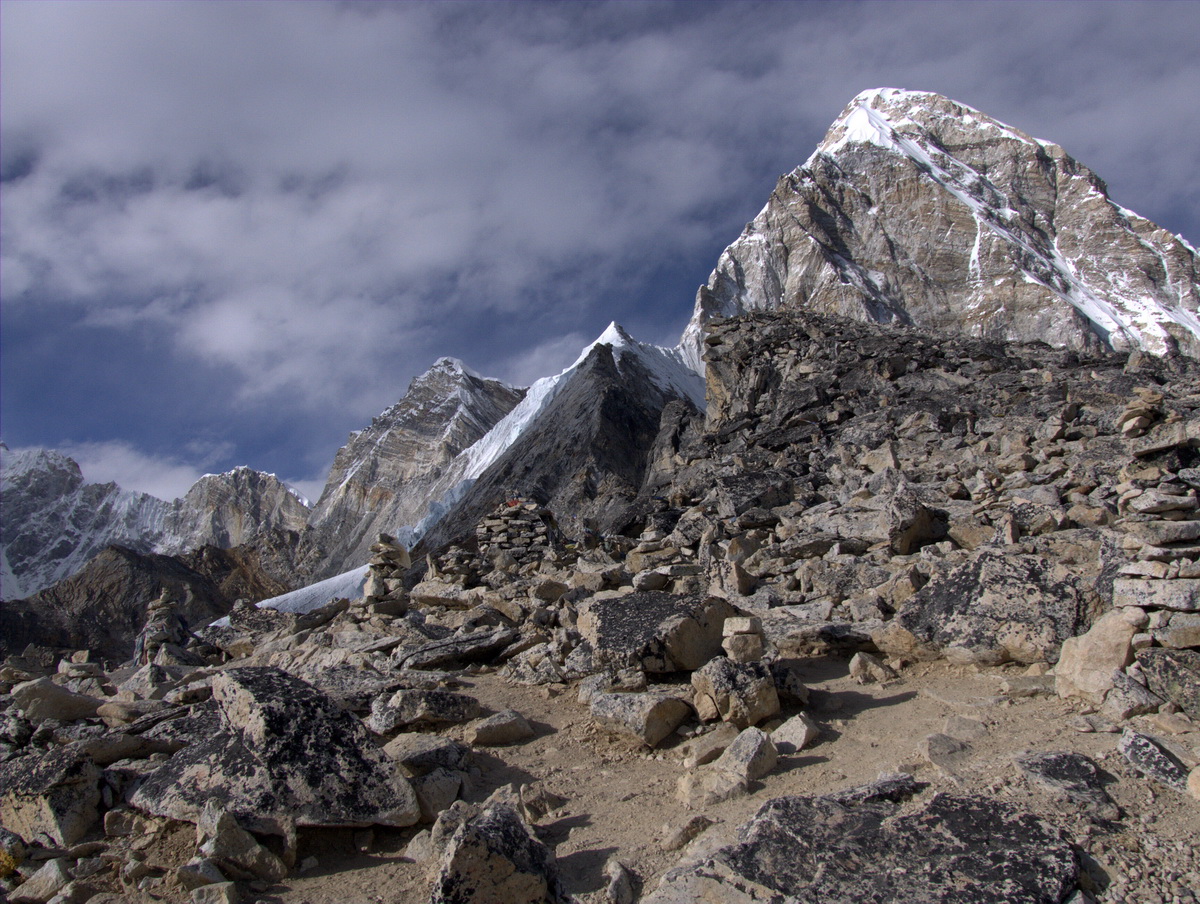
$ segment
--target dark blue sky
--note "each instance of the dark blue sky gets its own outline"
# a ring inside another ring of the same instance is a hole
[[[562,368],[614,318],[642,339],[673,345],[717,256],[762,206],[777,177],[803,161],[847,102],[862,89],[884,85],[945,93],[1043,139],[1056,141],[1107,180],[1114,200],[1199,243],[1200,59],[1200,3],[427,3],[0,3],[0,435],[9,446],[52,445],[76,455],[88,476],[172,497],[201,473],[244,464],[278,473],[314,497],[337,448],[441,355],[459,356],[478,371],[523,384]]]

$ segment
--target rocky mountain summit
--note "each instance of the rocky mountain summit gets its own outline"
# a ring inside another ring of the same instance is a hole
[[[328,563],[315,577],[326,577],[366,560],[368,547],[377,534],[416,523],[426,516],[435,485],[462,452],[475,444],[523,399],[526,391],[476,375],[455,359],[443,358],[413,382],[401,400],[374,419],[369,427],[352,435],[349,442],[338,452],[325,487],[312,512],[310,523],[322,540]]]
[[[809,160],[780,179],[765,207],[721,256],[706,285],[701,287],[683,345],[694,365],[701,367],[702,327],[708,319],[759,310],[798,309],[992,339],[1037,340],[1075,349],[1101,344],[1120,349],[1140,348],[1153,354],[1200,355],[1200,294],[1196,251],[1182,239],[1110,201],[1104,181],[1053,143],[1037,140],[974,109],[933,93],[879,89],[860,93],[840,115]]]

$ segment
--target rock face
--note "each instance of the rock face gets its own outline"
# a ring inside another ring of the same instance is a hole
[[[225,614],[237,598],[262,599],[291,589],[264,573],[254,550],[221,550],[210,546],[183,558],[136,552],[122,547],[110,547],[100,552],[76,574],[28,598],[5,602],[0,609],[0,651],[19,652],[28,643],[75,649],[90,649],[119,661],[132,655],[134,640],[146,616],[147,606],[165,585],[178,589],[184,601],[179,612],[191,626],[200,626]]]
[[[474,374],[454,359],[444,358],[412,382],[404,398],[378,416],[365,429],[354,434],[337,455],[325,487],[309,521],[328,549],[321,576],[336,574],[366,559],[369,545],[378,533],[391,533],[424,517],[433,487],[456,456],[479,440],[524,397],[524,390]]]
[[[771,799],[739,832],[739,842],[719,849],[696,863],[681,865],[664,876],[657,890],[644,899],[645,904],[679,904],[698,901],[721,901],[730,904],[784,901],[808,904],[869,901],[940,902],[1044,902],[1065,900],[1076,885],[1077,865],[1069,842],[1056,830],[1032,816],[1016,812],[1006,804],[975,797],[938,794],[917,810],[904,813],[897,802],[913,792],[899,780],[825,796]]]
[[[242,466],[225,473],[201,477],[181,499],[175,501],[165,523],[165,537],[157,543],[156,550],[168,554],[184,553],[205,545],[228,548],[246,545],[271,530],[300,532],[304,529],[309,516],[309,505],[273,475]]]
[[[307,506],[274,476],[242,467],[220,475],[206,475],[182,498],[169,503],[147,494],[123,490],[115,484],[86,484],[77,462],[59,453],[47,450],[3,451],[3,491],[5,503],[0,514],[0,546],[3,552],[2,599],[20,600],[76,573],[105,548],[114,544],[139,553],[179,554],[212,545],[223,549],[263,540],[266,549],[279,544],[270,535],[290,532],[289,557],[294,560],[308,513]]]
[[[1141,348],[1160,356],[1176,350],[1195,358],[1200,352],[1195,315],[1200,306],[1196,253],[1183,240],[1109,201],[1103,181],[1055,144],[1036,140],[973,109],[935,94],[880,88],[862,93],[847,106],[808,161],[780,180],[765,207],[723,254],[698,299],[681,345],[696,366],[701,367],[702,327],[709,320],[758,310],[797,309],[993,339],[1038,340],[1074,349],[1104,343],[1116,348]]]
[[[995,664],[1007,661],[1036,662],[1056,659],[1063,641],[1075,635],[1088,619],[1088,600],[1067,571],[1046,573],[1045,564],[1040,558],[1014,556],[982,550],[963,565],[931,581],[904,604],[889,627],[875,640],[882,650],[889,653],[923,655],[934,651],[956,661]]]
[[[442,491],[451,506],[429,533],[424,544],[432,549],[471,530],[480,518],[509,497],[529,497],[561,514],[573,513],[561,526],[574,535],[586,530],[611,531],[629,519],[629,504],[642,486],[664,407],[675,400],[703,400],[702,383],[673,352],[633,340],[615,323],[564,373],[531,386],[528,398],[446,474]],[[503,440],[501,454],[489,460]],[[515,441],[505,439],[506,432],[515,435]]]
[[[220,715],[220,730],[200,743],[191,744],[146,778],[131,799],[131,804],[152,814],[193,822],[197,821],[206,803],[214,800],[249,830],[281,834],[288,824],[304,826],[413,825],[421,816],[414,792],[397,765],[373,744],[362,722],[306,683],[277,669],[251,667],[227,669],[213,678],[212,691]]]
[[[18,600],[76,572],[93,556],[112,543],[150,553],[170,510],[169,504],[147,494],[125,491],[113,484],[86,484],[76,461],[50,450],[4,451],[2,468],[3,512],[1,522],[4,565],[0,593],[5,600]]]

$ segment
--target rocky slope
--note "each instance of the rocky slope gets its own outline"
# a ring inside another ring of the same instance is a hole
[[[514,411],[510,422],[504,422],[461,458],[462,472],[457,486],[444,485],[454,505],[433,526],[422,547],[434,548],[473,529],[477,520],[507,498],[532,497],[563,514],[576,534],[589,530],[612,532],[628,520],[630,504],[641,487],[663,410],[671,401],[685,404],[694,411],[703,400],[702,382],[669,351],[636,341],[614,323],[563,373],[536,384],[530,391],[530,404]]]
[[[726,251],[697,297],[695,313],[681,345],[699,368],[702,325],[711,318],[758,310],[799,309],[993,339],[1040,340],[1075,349],[1103,343],[1118,349],[1139,348],[1155,354],[1200,355],[1200,293],[1196,252],[1186,242],[1109,200],[1103,181],[1055,144],[1034,139],[976,110],[932,93],[879,89],[861,93],[845,109],[808,161],[780,179],[765,207]]]
[[[156,551],[168,554],[187,552],[205,545],[227,548],[246,545],[268,531],[300,532],[305,529],[310,514],[307,503],[272,474],[257,471],[243,466],[221,474],[202,476],[182,498],[174,502],[164,524],[164,535],[155,544]]]
[[[19,654],[29,643],[44,647],[87,649],[99,656],[119,662],[131,656],[138,631],[146,621],[147,606],[168,586],[183,600],[180,613],[189,625],[201,626],[226,614],[237,599],[264,599],[288,591],[289,584],[268,577],[257,552],[246,548],[231,550],[207,546],[183,556],[144,554],[118,546],[109,546],[100,552],[75,574],[27,598],[7,601],[0,608],[0,654]]]
[[[806,313],[761,312],[712,324],[707,340],[709,412],[666,405],[634,510],[622,533],[572,535],[571,513],[509,498],[478,520],[473,536],[412,565],[400,545],[376,542],[363,597],[299,613],[241,607],[185,648],[163,637],[158,614],[141,634],[150,663],[105,668],[85,655],[9,657],[0,673],[0,818],[19,838],[0,838],[19,871],[6,881],[14,899],[42,903],[64,888],[86,902],[270,899],[325,904],[371,894],[407,904],[499,900],[621,902],[828,900],[1193,902],[1200,877],[1200,637],[1196,617],[1200,564],[1200,366],[1188,361],[957,338]],[[582,369],[606,372],[615,351],[597,346]]]
[[[365,561],[369,544],[379,532],[392,532],[425,518],[434,486],[456,457],[483,437],[524,398],[524,390],[478,376],[454,359],[444,358],[412,382],[404,398],[375,418],[366,429],[355,433],[337,455],[325,487],[312,512],[309,523],[320,538],[328,556],[316,578],[338,573]]]

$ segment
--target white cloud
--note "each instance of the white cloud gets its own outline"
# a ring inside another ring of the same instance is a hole
[[[203,465],[198,467],[173,456],[159,457],[145,453],[122,441],[68,443],[60,446],[59,451],[75,460],[79,465],[85,481],[89,483],[115,482],[123,489],[143,492],[168,501],[182,496],[203,474]],[[206,449],[200,460],[219,458],[225,449]]]
[[[1200,133],[1195,93],[1200,64],[1192,46],[1200,15],[1195,4],[517,4],[59,3],[4,3],[0,43],[0,104],[7,167],[30,171],[3,184],[0,252],[6,315],[26,305],[56,306],[68,318],[128,331],[151,326],[171,336],[159,353],[218,367],[237,379],[236,401],[294,405],[298,417],[334,403],[369,415],[395,397],[383,374],[402,383],[444,352],[521,383],[570,363],[593,323],[606,323],[615,298],[633,290],[629,278],[665,261],[687,261],[695,280],[641,316],[657,335],[686,317],[695,285],[706,277],[714,242],[728,242],[763,203],[776,175],[802,162],[844,104],[861,89],[884,84],[941,91],[1066,147],[1107,179],[1120,202],[1149,216],[1174,215],[1194,243],[1200,241],[1200,194],[1193,159]],[[505,359],[484,344],[513,321],[530,326]],[[477,357],[458,340],[467,333],[478,338]]]

